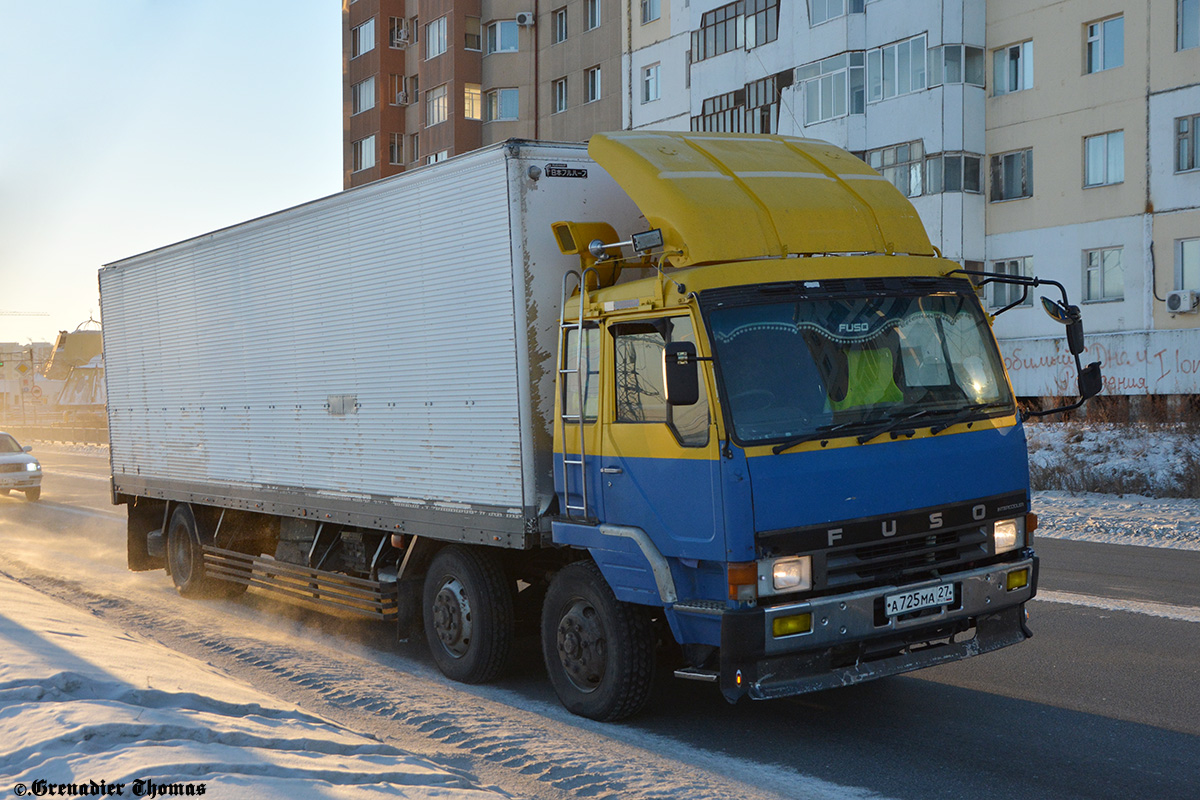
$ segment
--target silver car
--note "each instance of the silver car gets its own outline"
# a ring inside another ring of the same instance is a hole
[[[0,431],[0,494],[7,495],[11,490],[23,491],[28,501],[37,501],[41,494],[42,468],[37,459],[29,454],[32,448],[28,446],[23,447],[9,434]]]

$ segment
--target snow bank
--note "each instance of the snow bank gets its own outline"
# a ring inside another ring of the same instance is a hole
[[[494,800],[508,795],[476,787],[467,778],[290,706],[176,652],[130,636],[84,612],[70,608],[0,574],[0,792],[45,794],[48,785],[71,784],[89,794],[121,788],[108,796],[141,797],[203,794],[259,800],[283,800],[293,798],[453,798],[457,800]]]
[[[1200,437],[1195,429],[1182,425],[1159,425],[1070,422],[1066,423],[1039,423],[1026,426],[1032,481],[1035,489],[1118,494],[1135,494],[1159,497],[1200,497]]]
[[[1054,491],[1033,492],[1032,509],[1039,517],[1039,527],[1035,537],[1072,539],[1108,543],[1200,550],[1200,499],[1178,498],[1154,498],[1132,495],[1120,496],[1084,493],[1078,494]]]

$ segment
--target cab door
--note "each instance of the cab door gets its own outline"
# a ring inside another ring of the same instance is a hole
[[[696,342],[692,319],[686,314],[609,322],[605,329],[606,364],[610,366],[611,380],[604,381],[604,432],[602,436],[600,476],[604,522],[643,529],[664,555],[692,559],[725,560],[721,527],[719,450],[706,381],[701,382],[701,399],[692,406],[670,406],[666,404],[662,363],[665,344],[674,341]]]

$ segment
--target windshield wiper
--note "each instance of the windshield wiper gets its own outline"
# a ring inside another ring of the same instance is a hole
[[[887,421],[882,425],[875,429],[857,437],[857,441],[860,445],[865,444],[883,434],[891,432],[893,440],[902,435],[915,436],[915,429],[901,431],[897,429],[903,424],[929,413],[929,409],[922,409],[904,416],[890,415]]]
[[[833,424],[819,426],[811,432],[800,437],[777,444],[772,448],[772,452],[777,455],[789,449],[810,441],[827,438],[828,434],[841,430],[850,426],[860,424],[858,421]]]
[[[966,406],[961,409],[950,418],[931,427],[930,431],[931,435],[935,435],[955,425],[965,421],[972,417],[978,416],[984,410],[990,408],[1007,408],[1007,404],[1000,401],[993,401],[985,403],[979,403]]]

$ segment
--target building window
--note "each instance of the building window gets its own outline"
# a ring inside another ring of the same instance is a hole
[[[1123,15],[1091,23],[1086,26],[1087,37],[1086,44],[1086,73],[1093,73],[1123,66]]]
[[[1124,182],[1124,161],[1123,130],[1090,137],[1084,138],[1085,174],[1085,187],[1113,184]]]
[[[865,109],[864,74],[864,54],[860,52],[851,52],[798,68],[795,72],[795,83],[803,85],[805,94],[805,124],[812,124],[848,114],[863,114]]]
[[[560,43],[566,40],[568,36],[567,17],[567,7],[557,9],[553,13],[554,24],[553,41],[554,44]]]
[[[447,46],[447,19],[443,16],[427,24],[425,44],[426,48],[426,59],[431,59],[446,52]]]
[[[351,32],[351,58],[357,57],[374,49],[375,43],[374,19],[370,19],[360,25],[353,28]]]
[[[660,18],[661,12],[660,0],[641,0],[641,23],[646,24]]]
[[[482,45],[481,20],[477,17],[466,17],[464,27],[464,49],[471,51],[481,51]]]
[[[922,35],[868,52],[868,72],[869,100],[873,102],[927,89],[926,52],[926,35]]]
[[[411,159],[414,163],[420,160],[419,134],[412,134],[411,139]]]
[[[991,178],[991,189],[990,200],[994,202],[1015,199],[1031,197],[1033,193],[1032,149],[991,156],[990,166]]]
[[[485,111],[485,121],[493,121],[516,120],[519,114],[519,94],[516,88],[490,90],[486,95]]]
[[[642,71],[642,83],[641,102],[646,103],[655,101],[660,98],[660,63],[656,63],[646,67]]]
[[[425,126],[429,127],[440,124],[446,121],[448,117],[448,98],[447,85],[443,84],[426,91],[426,117]]]
[[[1118,247],[1085,251],[1084,258],[1085,279],[1084,284],[1084,301],[1116,300],[1123,298],[1124,274],[1122,259],[1123,249]]]
[[[1176,118],[1176,172],[1190,171],[1200,166],[1197,157],[1197,150],[1200,143],[1200,115]]]
[[[810,26],[814,26],[835,18],[844,16],[848,13],[864,13],[864,0],[809,0],[810,20]]]
[[[491,23],[487,27],[486,54],[509,52],[516,52],[518,48],[518,27],[515,20],[506,20]]]
[[[745,88],[706,99],[702,102],[702,114],[691,118],[691,130],[709,132],[744,132]]]
[[[981,168],[982,156],[965,153],[943,153],[926,158],[924,193],[929,194],[962,192],[981,193]]]
[[[352,86],[352,114],[357,114],[375,107],[375,81],[373,76]]]
[[[885,148],[868,151],[866,160],[871,167],[879,172],[903,194],[908,197],[920,196],[923,192],[923,168],[924,154],[922,142],[918,140]]]
[[[745,128],[747,132],[767,134],[778,132],[778,117],[780,94],[778,76],[771,76],[745,85],[746,123]]]
[[[402,165],[405,163],[404,158],[404,150],[403,143],[404,135],[400,133],[390,133],[389,158],[389,163],[393,165]]]
[[[408,98],[406,90],[406,80],[403,75],[391,74],[389,77],[389,102],[393,105],[403,105],[407,104]]]
[[[419,87],[417,75],[408,76],[408,88],[407,101],[409,104],[418,102]]]
[[[1033,87],[1033,71],[1032,40],[994,50],[994,62],[993,95],[996,96],[1029,89]]]
[[[472,120],[482,120],[482,97],[481,86],[477,84],[466,83],[464,89],[464,118]]]
[[[553,81],[552,85],[553,103],[553,113],[560,113],[566,111],[568,107],[568,89],[567,78],[564,77]]]
[[[352,147],[352,171],[357,172],[363,170],[369,169],[375,166],[375,136],[372,135],[353,142]]]
[[[985,82],[984,69],[984,52],[982,48],[961,44],[949,44],[929,49],[928,66],[928,85],[933,86],[945,84],[966,84],[983,87]]]
[[[1200,238],[1179,240],[1176,244],[1176,289],[1200,290]]]
[[[736,49],[742,46],[743,25],[739,24],[744,4],[739,0],[703,14],[700,29],[692,33],[692,44],[693,62],[701,61]]]
[[[989,304],[990,309],[1000,309],[1015,303],[1025,307],[1032,306],[1033,295],[1022,286],[997,282],[988,285],[990,289]],[[991,271],[1001,274],[1022,277],[1028,277],[1032,275],[1032,259],[1028,257],[993,261]]]
[[[601,98],[601,70],[600,66],[595,66],[585,71],[585,103],[593,102]]]
[[[745,47],[749,49],[775,41],[778,37],[779,0],[745,0]]]
[[[413,44],[417,43],[419,39],[419,30],[418,17],[415,16],[410,18],[409,23],[409,29]]]
[[[449,155],[447,150],[442,150],[427,157],[427,164],[435,164],[448,159]]]
[[[1200,0],[1177,0],[1177,49],[1181,50],[1193,48],[1200,46]]]
[[[601,23],[601,15],[600,0],[586,0],[585,5],[586,25],[584,30],[591,30],[600,27]]]
[[[407,46],[409,35],[405,18],[389,17],[389,47],[394,48],[403,48]]]

